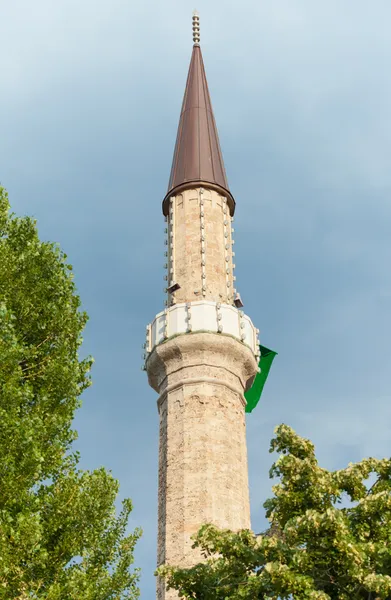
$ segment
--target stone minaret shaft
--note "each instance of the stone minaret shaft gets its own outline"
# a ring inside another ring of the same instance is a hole
[[[203,559],[192,547],[191,537],[203,523],[212,523],[220,527],[236,530],[250,527],[244,391],[250,386],[257,371],[258,333],[247,316],[235,306],[234,260],[231,220],[236,205],[228,187],[200,49],[198,15],[193,17],[194,45],[181,114],[168,192],[163,202],[163,211],[166,221],[167,308],[147,327],[146,366],[150,385],[159,393],[158,406],[160,420],[158,526],[158,565],[165,563],[187,567]],[[179,597],[175,592],[165,590],[164,582],[158,581],[157,596],[159,600],[173,600]]]
[[[167,222],[167,250],[167,279],[170,286],[178,281],[180,288],[169,296],[170,303],[181,303],[204,299],[224,303],[232,304],[234,291],[234,258],[230,209],[224,196],[215,190],[201,187],[193,187],[171,197]]]

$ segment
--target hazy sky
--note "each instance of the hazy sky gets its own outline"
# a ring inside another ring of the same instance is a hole
[[[367,455],[390,456],[391,432],[391,315],[390,235],[391,227],[391,5],[389,0],[240,0],[199,0],[202,49],[230,187],[237,203],[235,225],[237,281],[247,312],[261,331],[261,343],[279,352],[258,408],[247,419],[253,530],[264,528],[262,503],[270,493],[268,447],[275,425],[284,421],[315,442],[321,464],[334,469]],[[93,384],[76,419],[83,467],[91,469],[104,464],[121,480],[121,497],[130,496],[135,504],[131,524],[143,526],[144,534],[137,547],[136,564],[142,567],[141,598],[153,599],[156,546],[158,420],[156,397],[140,367],[146,325],[163,306],[163,219],[160,206],[167,187],[177,126],[191,50],[191,17],[194,5],[187,0],[34,0],[0,0],[0,182],[8,189],[13,211],[37,217],[41,238],[59,242],[74,267],[77,287],[90,318],[85,334],[84,353],[94,355]]]

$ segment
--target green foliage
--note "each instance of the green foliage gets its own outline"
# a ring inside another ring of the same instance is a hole
[[[10,214],[6,191],[0,187],[0,535],[0,599],[91,600],[117,600],[138,598],[138,571],[131,569],[134,548],[141,531],[126,533],[128,518],[132,508],[130,500],[123,501],[122,511],[117,517],[114,504],[118,491],[118,482],[102,468],[91,472],[78,469],[79,456],[70,448],[77,435],[71,428],[73,416],[80,403],[80,395],[90,384],[89,372],[92,359],[79,360],[78,351],[82,341],[81,334],[87,320],[86,314],[80,311],[80,301],[75,292],[71,266],[66,263],[66,257],[56,245],[39,241],[35,221],[27,217],[17,218]]]
[[[370,600],[391,598],[391,460],[369,458],[338,471],[331,472],[321,468],[315,458],[314,447],[310,441],[300,437],[285,424],[276,428],[270,451],[276,451],[281,454],[271,468],[270,476],[279,478],[279,482],[272,488],[274,496],[265,502],[266,514],[270,522],[270,530],[257,537],[250,531],[231,532],[226,530],[221,531],[211,525],[204,525],[196,536],[194,546],[201,549],[206,561],[187,570],[163,565],[158,572],[165,578],[168,586],[179,591],[182,598],[201,600],[261,599],[270,600],[306,599],[321,600]],[[369,487],[367,480],[370,475],[374,483]]]

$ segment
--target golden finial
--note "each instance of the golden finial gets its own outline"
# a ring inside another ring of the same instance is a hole
[[[200,41],[200,31],[199,20],[199,16],[198,11],[194,10],[192,19],[193,25],[193,39],[194,45],[199,45]]]

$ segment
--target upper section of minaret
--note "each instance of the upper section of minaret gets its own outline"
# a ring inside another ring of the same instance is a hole
[[[232,216],[235,209],[235,201],[229,189],[209,92],[201,50],[199,43],[199,19],[196,12],[193,16],[193,39],[194,43],[184,96],[179,123],[170,178],[167,193],[163,201],[163,214],[168,215],[169,198],[183,190],[198,186],[202,186],[214,189],[226,197]]]

